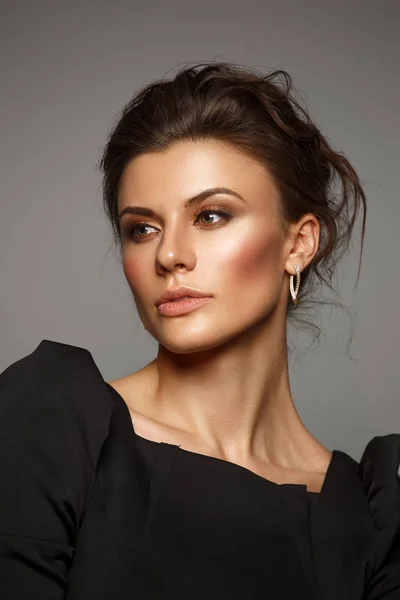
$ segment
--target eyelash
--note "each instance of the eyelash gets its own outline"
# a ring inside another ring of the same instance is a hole
[[[203,214],[207,213],[219,215],[224,218],[216,223],[202,223],[207,226],[211,226],[215,225],[218,227],[220,223],[227,222],[234,216],[231,213],[225,210],[208,208],[202,210],[196,214],[195,219],[196,220]],[[145,226],[152,227],[149,223],[143,222],[140,222],[129,225],[123,237],[135,238],[135,234],[136,228]],[[145,239],[148,235],[141,235],[136,239]]]

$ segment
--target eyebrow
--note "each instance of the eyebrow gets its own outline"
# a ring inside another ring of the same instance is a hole
[[[191,207],[199,203],[205,199],[211,196],[218,194],[225,194],[232,195],[240,199],[245,202],[244,198],[236,192],[228,188],[222,187],[215,187],[206,189],[185,201],[184,207],[187,208]],[[150,217],[156,217],[156,212],[149,208],[137,206],[128,206],[122,210],[119,215],[119,220],[126,214],[135,214],[142,215]]]

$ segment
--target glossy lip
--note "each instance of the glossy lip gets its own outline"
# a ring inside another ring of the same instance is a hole
[[[201,292],[192,288],[190,288],[183,286],[179,286],[181,287],[166,290],[158,299],[155,303],[157,307],[162,304],[173,300],[177,300],[182,298],[186,296],[197,298],[206,297],[210,297],[210,294]]]
[[[187,297],[189,298],[166,302],[160,305],[159,305],[157,309],[160,315],[167,317],[176,317],[188,314],[197,309],[208,303],[213,297]]]

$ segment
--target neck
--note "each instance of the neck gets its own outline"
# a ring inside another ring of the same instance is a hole
[[[177,428],[190,438],[198,440],[213,453],[224,455],[235,461],[240,461],[251,455],[275,464],[288,465],[305,461],[311,448],[315,446],[315,440],[305,428],[298,415],[290,391],[285,325],[278,326],[276,319],[271,323],[259,323],[242,338],[238,336],[232,341],[219,347],[191,354],[176,354],[160,345],[157,357],[149,366],[152,371],[154,412],[165,425]]]

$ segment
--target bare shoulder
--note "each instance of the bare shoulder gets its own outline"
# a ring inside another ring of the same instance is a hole
[[[124,397],[126,392],[132,389],[132,386],[134,386],[135,380],[135,372],[126,376],[121,377],[121,378],[110,381],[107,383],[114,388],[120,395]]]
[[[156,384],[154,360],[144,367],[125,376],[108,382],[123,398],[130,408],[138,410],[144,399],[146,402],[154,392]]]
[[[175,428],[159,422],[157,414],[157,409],[154,405],[154,380],[149,372],[145,373],[139,371],[115,380],[108,382],[119,394],[125,402],[129,410],[135,432],[139,436],[155,442],[163,442],[171,444],[182,444],[183,439],[182,432]]]
[[[108,383],[120,396],[124,401],[128,408],[131,414],[132,420],[136,420],[136,415],[141,413],[140,408],[143,403],[143,383],[138,371],[130,374],[108,382]]]
[[[312,450],[310,448],[309,459],[309,466],[307,467],[310,471],[315,473],[317,477],[324,477],[331,463],[333,454],[329,449],[324,446],[321,442],[317,441]]]
[[[307,481],[308,491],[320,492],[324,483],[326,476],[332,461],[333,453],[327,448],[320,443],[319,443],[314,456],[314,464],[313,462],[314,469],[310,472],[310,477]]]
[[[108,382],[117,392],[121,396],[128,406],[129,410],[139,410],[139,408],[143,402],[143,397],[148,395],[149,391],[149,385],[143,376],[140,371],[138,371],[123,377]]]

